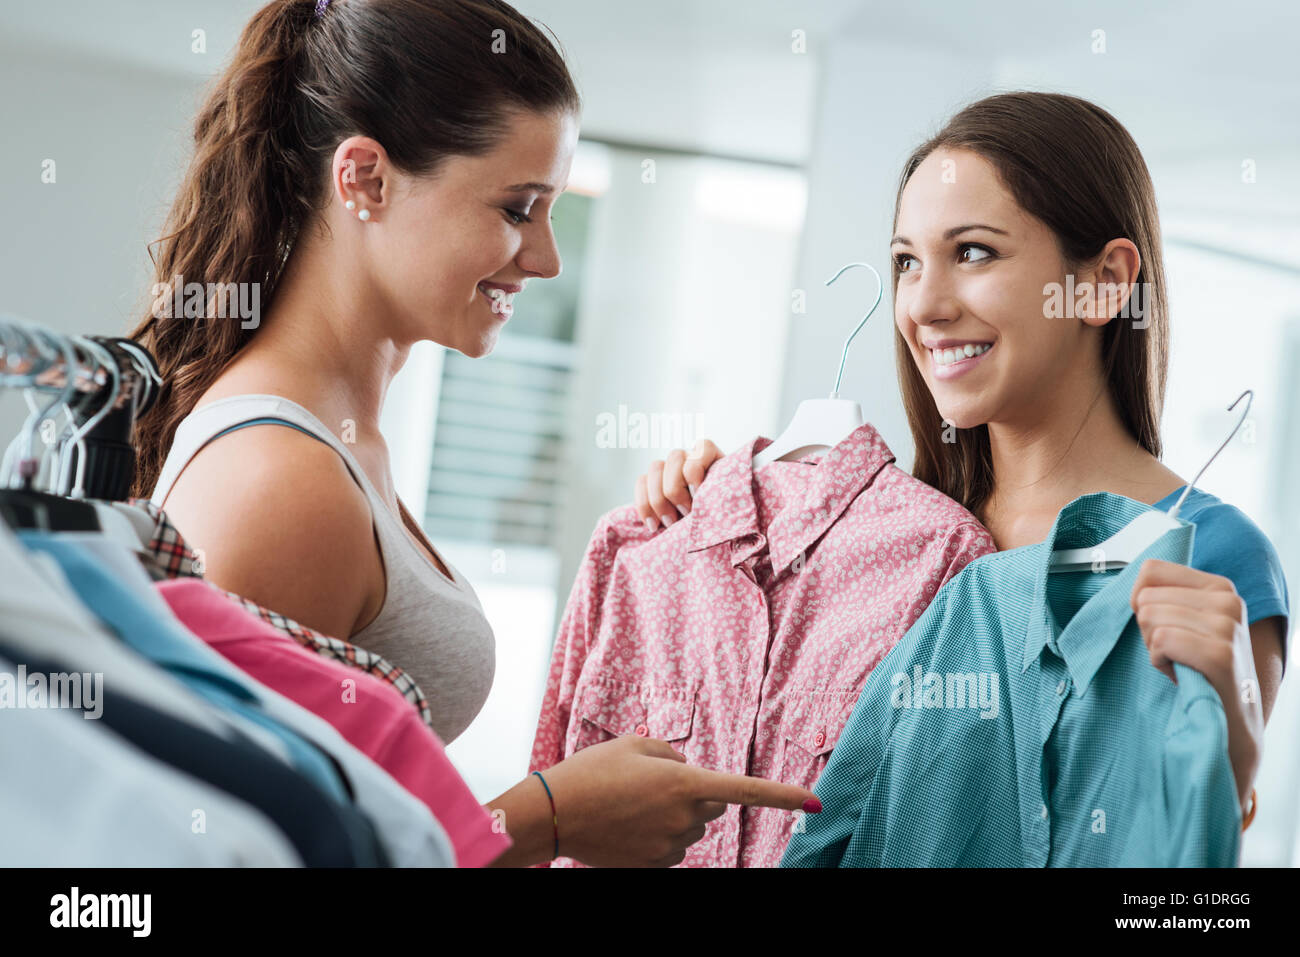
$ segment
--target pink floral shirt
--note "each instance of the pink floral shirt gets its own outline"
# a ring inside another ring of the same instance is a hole
[[[663,739],[698,766],[812,787],[834,747],[869,673],[924,611],[941,587],[969,562],[996,549],[989,533],[959,504],[896,467],[890,450],[871,424],[864,424],[822,457],[772,463],[754,473],[751,458],[772,442],[761,437],[714,464],[697,492],[690,515],[661,531],[649,532],[631,505],[604,515],[593,533],[559,628],[529,769],[542,771],[583,748],[627,733]],[[776,866],[801,812],[731,805],[689,849],[682,866]],[[577,863],[561,857],[558,867]]]

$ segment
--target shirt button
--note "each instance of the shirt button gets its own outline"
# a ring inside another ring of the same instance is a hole
[[[1058,684],[1056,688],[1056,692],[1058,696],[1064,694],[1066,687],[1066,680],[1061,680]]]
[[[815,748],[820,748],[825,745],[826,737],[825,732],[822,730],[818,730],[814,736],[813,743]]]
[[[644,724],[639,724],[635,729],[635,733],[636,735],[644,737],[648,735],[648,727]]]
[[[1046,820],[1048,817],[1048,809],[1046,805],[1042,803],[1040,812],[1042,819]]]

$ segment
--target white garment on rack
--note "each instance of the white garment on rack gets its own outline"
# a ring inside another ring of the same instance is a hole
[[[278,828],[258,809],[151,757],[97,721],[57,709],[12,709],[0,715],[4,730],[0,737],[0,822],[0,863],[8,867],[296,867],[303,862]],[[16,666],[0,658],[0,671],[15,675]],[[202,810],[203,829],[194,831],[195,810]]]

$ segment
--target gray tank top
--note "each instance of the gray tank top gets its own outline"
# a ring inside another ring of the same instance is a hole
[[[495,638],[475,592],[459,571],[435,551],[452,578],[446,577],[411,539],[346,445],[305,408],[285,398],[272,395],[252,394],[225,398],[198,407],[179,423],[172,445],[150,500],[160,508],[185,466],[208,442],[237,428],[266,423],[294,427],[333,447],[369,501],[386,576],[386,595],[378,616],[353,636],[341,636],[357,646],[382,656],[409,673],[428,698],[434,730],[448,744],[463,732],[482,708],[492,684],[495,668]],[[403,518],[412,529],[415,524],[403,507]]]

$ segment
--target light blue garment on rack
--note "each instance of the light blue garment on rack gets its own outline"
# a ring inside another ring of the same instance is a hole
[[[147,576],[130,553],[123,550],[125,565],[115,573],[83,547],[49,533],[25,530],[17,534],[27,548],[53,556],[85,605],[129,647],[169,673],[206,700],[274,734],[288,749],[293,765],[335,800],[349,804],[352,798],[338,770],[318,747],[266,714],[257,693],[249,683],[238,680],[223,668],[212,668],[212,653],[169,614],[160,615],[149,599],[156,599]],[[139,592],[120,579],[127,567],[142,573],[145,591]]]

